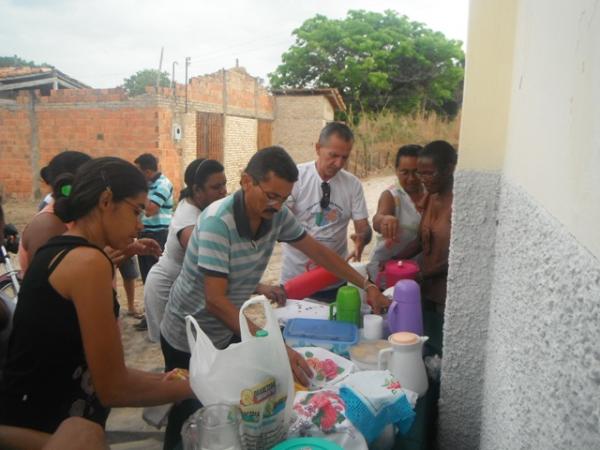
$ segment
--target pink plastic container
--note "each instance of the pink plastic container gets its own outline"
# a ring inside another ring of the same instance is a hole
[[[317,267],[317,268],[309,270],[287,281],[284,286],[288,298],[300,300],[305,298],[317,292],[326,288],[331,285],[340,281],[340,279],[322,267]]]
[[[378,275],[378,283],[381,276],[383,276],[387,287],[395,286],[398,281],[406,279],[414,280],[420,271],[420,267],[415,261],[409,260],[404,260],[400,261],[396,260],[390,260],[385,265],[385,269]]]

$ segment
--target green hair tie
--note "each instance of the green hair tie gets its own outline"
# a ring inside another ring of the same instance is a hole
[[[72,185],[65,185],[61,187],[60,191],[63,196],[68,197],[70,196],[72,189]]]

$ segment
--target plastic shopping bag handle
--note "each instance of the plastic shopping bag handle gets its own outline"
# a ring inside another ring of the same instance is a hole
[[[239,313],[240,333],[241,340],[243,341],[254,337],[249,329],[248,322],[244,314],[244,310],[249,306],[255,304],[260,304],[263,306],[266,322],[264,328],[269,334],[269,336],[276,336],[277,334],[281,334],[277,320],[269,301],[265,296],[261,295],[247,300],[242,306]]]
[[[195,318],[190,315],[185,316],[186,328],[186,332],[190,353],[193,353],[195,348],[198,341],[205,349],[216,350],[211,340],[210,340],[199,326]],[[194,328],[195,334],[195,338],[192,331],[192,325]]]

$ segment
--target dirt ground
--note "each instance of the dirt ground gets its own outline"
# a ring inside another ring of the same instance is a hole
[[[120,325],[125,356],[127,365],[138,369],[162,371],[163,359],[159,344],[150,343],[145,332],[136,331],[132,326],[138,321],[121,313]],[[119,408],[112,411],[106,428],[111,432],[109,436],[112,442],[139,441],[139,448],[161,448],[157,444],[161,434],[141,420],[142,410],[138,408]],[[37,210],[37,202],[28,202],[9,200],[3,205],[7,223],[14,223],[21,232],[26,224]],[[380,193],[388,186],[394,182],[394,175],[377,175],[363,180],[363,185],[368,208],[370,221],[375,211]],[[277,245],[263,278],[263,282],[270,283],[277,283],[281,265],[281,248]],[[143,310],[143,285],[140,279],[136,284],[136,304],[138,309]],[[127,310],[126,299],[121,280],[120,275],[117,285],[119,301],[123,312]],[[364,250],[363,259],[367,260],[371,250],[372,243]],[[138,447],[119,444],[111,448],[129,449]],[[349,233],[353,230],[350,225]]]

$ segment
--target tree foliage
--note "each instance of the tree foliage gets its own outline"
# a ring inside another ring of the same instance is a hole
[[[46,63],[38,64],[33,61],[28,61],[16,55],[11,56],[0,56],[0,67],[53,67]]]
[[[387,109],[401,113],[412,113],[419,110],[433,110],[451,116],[457,112],[461,97],[464,68],[464,55],[460,41],[447,39],[442,33],[433,31],[392,11],[380,13],[356,10],[349,11],[345,19],[335,20],[319,15],[307,20],[297,29],[293,31],[297,41],[282,55],[282,63],[269,77],[273,88],[335,87],[339,89],[346,103],[356,112],[368,111],[377,112]]]
[[[144,94],[146,86],[156,86],[156,81],[159,71],[155,69],[145,69],[137,72],[124,80],[123,88],[127,91],[128,95],[133,96]],[[171,84],[168,73],[164,71],[160,73],[159,86],[164,87],[169,87]]]

